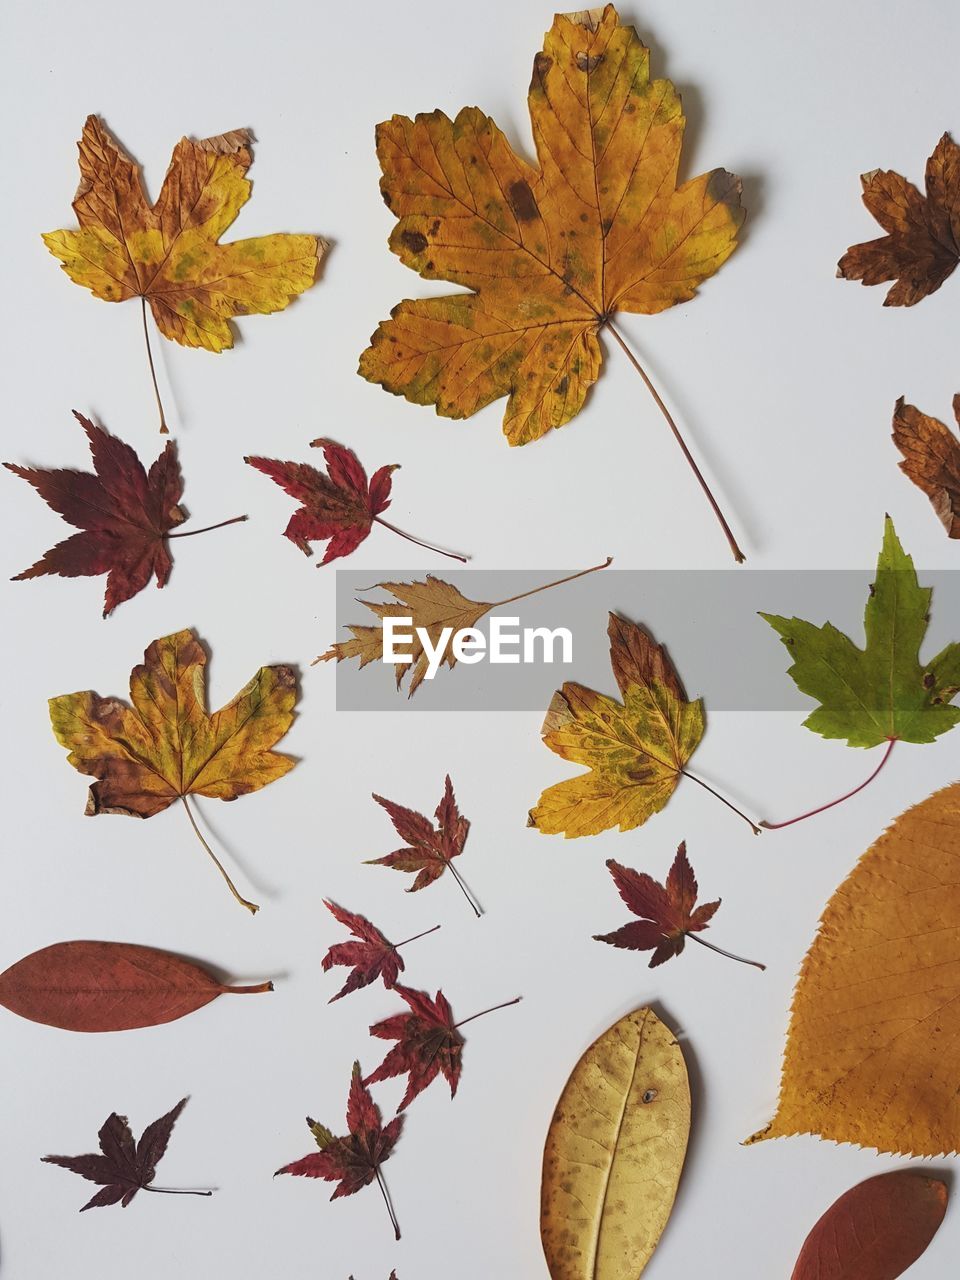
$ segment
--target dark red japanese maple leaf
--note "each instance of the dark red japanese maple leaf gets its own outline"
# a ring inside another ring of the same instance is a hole
[[[354,1062],[349,1094],[346,1119],[349,1132],[345,1137],[336,1137],[329,1129],[307,1116],[307,1123],[320,1150],[282,1167],[274,1176],[285,1174],[315,1178],[338,1183],[332,1194],[331,1200],[355,1193],[376,1180],[380,1187],[397,1239],[401,1233],[380,1168],[391,1155],[402,1130],[404,1117],[398,1116],[383,1127],[380,1112],[363,1080],[359,1062]]]
[[[452,859],[462,854],[470,823],[459,813],[450,777],[446,775],[444,796],[435,810],[436,827],[423,815],[374,793],[373,798],[386,810],[398,834],[406,842],[406,846],[380,858],[368,860],[367,865],[384,865],[403,872],[416,873],[416,877],[408,892],[419,891],[436,881],[448,868],[477,916],[481,916],[481,909],[452,863]]]
[[[187,518],[179,504],[184,487],[174,444],[170,440],[147,473],[133,448],[75,411],[74,415],[87,434],[96,474],[69,469],[39,469],[4,463],[8,470],[31,483],[45,501],[69,523],[82,530],[54,546],[36,563],[13,578],[18,581],[51,574],[69,577],[107,575],[103,617],[144,588],[155,574],[158,588],[166,585],[172,566],[168,539],[207,531],[203,528],[182,533],[170,532]],[[247,519],[244,515],[209,527],[215,528]]]
[[[639,918],[608,934],[594,935],[595,939],[621,948],[653,952],[648,967],[656,967],[683,951],[687,937],[730,958],[764,969],[765,965],[735,956],[696,935],[707,927],[722,901],[718,900],[696,907],[698,885],[686,852],[686,842],[681,842],[664,885],[648,875],[623,866],[612,859],[606,862],[623,901]]]
[[[140,1190],[169,1194],[188,1194],[210,1196],[212,1191],[180,1191],[151,1187],[156,1171],[156,1166],[165,1153],[173,1127],[187,1101],[185,1097],[168,1113],[148,1126],[136,1143],[126,1117],[113,1113],[107,1119],[98,1134],[101,1155],[94,1153],[78,1156],[44,1156],[41,1161],[63,1167],[102,1187],[83,1207],[80,1211],[120,1203],[125,1208]]]
[[[408,1078],[406,1091],[398,1109],[402,1112],[440,1073],[448,1081],[452,1098],[456,1094],[462,1067],[462,1052],[465,1041],[458,1028],[490,1012],[519,1002],[520,996],[455,1023],[451,1006],[440,990],[433,1000],[427,992],[413,990],[398,984],[394,989],[406,1002],[410,1011],[392,1016],[370,1027],[370,1034],[375,1037],[398,1042],[389,1052],[376,1071],[367,1077],[365,1083],[369,1084],[406,1074]]]
[[[381,513],[389,507],[393,472],[399,468],[397,464],[380,467],[369,481],[366,472],[353,451],[324,438],[311,441],[311,447],[322,448],[327,469],[327,474],[311,465],[256,456],[245,457],[246,462],[272,479],[292,497],[302,504],[289,521],[283,534],[308,556],[312,554],[310,542],[330,540],[320,565],[351,554],[370,534],[374,522],[417,544],[465,563],[464,556],[441,550],[407,534],[382,518]]]
[[[358,940],[331,945],[322,961],[322,967],[325,972],[336,966],[353,967],[342,989],[328,1002],[334,1002],[343,996],[373,983],[380,977],[387,989],[395,987],[400,972],[404,970],[404,963],[399,953],[399,948],[439,929],[439,925],[396,944],[390,942],[380,930],[363,916],[351,912],[328,900],[324,900],[325,905],[338,921],[350,930]]]

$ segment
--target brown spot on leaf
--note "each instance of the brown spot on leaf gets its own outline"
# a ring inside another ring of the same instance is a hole
[[[588,55],[581,52],[576,55],[576,63],[578,68],[582,71],[588,74],[592,72],[604,61],[604,54]]]
[[[529,184],[524,180],[517,180],[510,185],[507,191],[508,201],[513,212],[520,221],[531,221],[539,216],[538,207]]]
[[[402,231],[399,238],[406,248],[413,254],[420,254],[426,249],[428,242],[427,237],[420,232],[407,231]]]

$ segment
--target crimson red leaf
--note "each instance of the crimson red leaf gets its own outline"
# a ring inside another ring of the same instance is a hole
[[[143,946],[115,942],[73,941],[54,944],[28,955],[0,974],[0,1004],[18,1015],[43,1024],[78,1032],[120,1031],[167,1023],[197,1010],[224,993],[259,993],[273,990],[270,981],[253,986],[228,986],[197,964],[175,954]]]
[[[464,1039],[456,1028],[451,1007],[440,990],[434,1000],[426,993],[397,985],[395,989],[408,1005],[411,1012],[395,1015],[371,1026],[370,1034],[378,1038],[397,1041],[378,1068],[366,1080],[367,1084],[406,1074],[408,1078],[406,1090],[399,1108],[401,1112],[442,1072],[450,1087],[451,1097],[455,1096],[461,1072]]]
[[[388,507],[395,464],[381,467],[369,483],[364,469],[352,451],[326,439],[317,439],[311,445],[323,449],[327,474],[308,464],[281,461],[259,456],[247,456],[244,461],[272,479],[290,495],[302,504],[288,522],[284,535],[309,556],[312,542],[330,540],[321,564],[349,555],[367,538],[378,515]]]
[[[81,1212],[87,1209],[119,1203],[125,1208],[140,1190],[159,1190],[150,1186],[154,1179],[157,1165],[165,1153],[173,1127],[187,1101],[185,1097],[168,1113],[146,1127],[139,1141],[135,1142],[126,1117],[112,1113],[98,1132],[100,1154],[92,1153],[75,1157],[46,1155],[41,1161],[65,1168],[103,1187],[82,1207]],[[209,1196],[211,1191],[178,1191],[167,1194],[193,1194]]]
[[[369,860],[367,865],[383,865],[402,872],[415,873],[415,879],[408,892],[418,891],[433,883],[449,868],[477,915],[481,913],[451,861],[462,853],[470,824],[459,812],[450,777],[446,775],[443,796],[435,811],[436,826],[422,814],[374,793],[373,797],[388,813],[396,831],[406,843],[404,847],[380,858]]]
[[[390,1157],[402,1130],[404,1118],[399,1115],[383,1127],[381,1114],[363,1080],[359,1062],[354,1062],[347,1108],[348,1135],[338,1138],[329,1129],[308,1117],[307,1122],[319,1150],[280,1168],[274,1176],[281,1174],[317,1178],[337,1183],[330,1200],[355,1193],[375,1180],[379,1182],[397,1239],[401,1235],[380,1172],[380,1165]]]
[[[69,469],[43,469],[4,464],[10,471],[28,481],[54,510],[81,531],[59,543],[13,580],[22,580],[50,574],[67,577],[107,575],[104,616],[144,588],[155,574],[158,588],[166,585],[172,566],[169,544],[170,531],[187,517],[179,504],[184,487],[173,441],[169,442],[147,473],[133,448],[75,412],[88,438],[95,474]]]
[[[380,978],[388,989],[395,986],[400,972],[405,968],[398,948],[415,939],[410,938],[399,944],[391,943],[381,931],[363,916],[349,911],[328,900],[323,901],[335,918],[350,930],[358,941],[335,944],[329,948],[321,964],[325,972],[336,966],[353,967],[340,991],[330,999],[331,1003],[352,992],[371,984]],[[439,926],[425,932],[434,932]]]
[[[792,1280],[895,1280],[923,1254],[940,1226],[945,1213],[948,1195],[945,1183],[908,1169],[874,1176],[844,1193],[816,1223],[806,1240],[792,1274]]]
[[[734,959],[742,960],[694,935],[707,928],[720,903],[720,899],[697,907],[698,885],[686,852],[686,843],[681,842],[665,883],[661,884],[648,875],[624,866],[611,859],[606,863],[625,905],[641,919],[629,923],[610,933],[593,936],[618,948],[654,951],[648,967],[656,967],[683,951],[687,937]],[[766,966],[753,961],[742,961],[762,969]]]

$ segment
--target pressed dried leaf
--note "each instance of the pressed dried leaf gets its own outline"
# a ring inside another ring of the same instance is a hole
[[[893,420],[893,439],[902,454],[901,469],[929,498],[934,509],[952,539],[960,539],[960,439],[940,420],[923,413],[913,405],[907,405],[901,396],[896,405]],[[954,414],[960,426],[960,393],[953,400]]]
[[[912,306],[939,288],[960,262],[960,147],[945,132],[926,164],[926,194],[895,172],[876,170],[862,175],[863,203],[887,234],[874,240],[852,246],[837,264],[839,277],[861,281],[866,285],[895,281],[884,299],[884,306]]]
[[[909,1169],[874,1176],[847,1191],[825,1212],[808,1235],[790,1280],[896,1280],[924,1253],[942,1223],[949,1197],[945,1183]]]
[[[20,1016],[42,1024],[78,1032],[109,1032],[152,1026],[172,1021],[201,1008],[224,993],[259,993],[273,990],[271,981],[252,986],[226,985],[203,967],[178,955],[137,944],[90,941],[72,941],[54,944],[32,953],[0,973],[0,1004]]]
[[[539,168],[519,158],[495,123],[477,108],[463,108],[454,121],[438,110],[411,119],[397,115],[376,129],[383,199],[398,220],[388,243],[403,263],[428,280],[443,279],[472,292],[401,302],[378,328],[360,361],[361,376],[449,418],[465,418],[500,397],[509,397],[502,425],[510,445],[526,444],[575,417],[600,371],[599,333],[618,310],[652,315],[690,298],[733,252],[742,216],[739,179],[719,168],[676,185],[685,125],[679,96],[670,81],[650,79],[649,54],[632,27],[622,25],[614,6],[556,18],[534,63],[528,103]]]
[[[960,1150],[960,1104],[954,1047],[960,1038],[960,781],[940,791],[900,816],[863,856],[827,905],[816,937],[803,962],[793,1002],[777,1111],[771,1123],[748,1141],[809,1133],[886,1152],[933,1156]]]
[[[551,1280],[636,1280],[649,1262],[671,1213],[686,1152],[690,1123],[690,1095],[685,1060],[674,1035],[651,1010],[643,1007],[620,1019],[587,1050],[576,1066],[561,1095],[549,1129],[544,1152],[541,1197],[541,1234]]]
[[[42,239],[69,277],[105,301],[118,302],[137,297],[147,300],[161,334],[183,345],[219,352],[234,345],[230,319],[240,315],[280,311],[314,283],[319,259],[327,246],[314,235],[273,234],[223,244],[217,243],[248,199],[252,185],[245,175],[252,161],[250,133],[243,129],[198,141],[184,138],[177,144],[156,203],[148,204],[138,165],[118,146],[97,115],[88,116],[78,145],[81,181],[72,205],[80,228],[46,233]]]
[[[547,788],[530,814],[528,824],[547,834],[563,833],[567,838],[596,834],[615,826],[624,831],[638,827],[667,804],[706,727],[702,701],[687,702],[679,677],[664,649],[644,629],[610,613],[608,629],[611,663],[623,702],[568,681],[554,696],[541,729],[545,745],[562,758],[590,767],[588,771]]]

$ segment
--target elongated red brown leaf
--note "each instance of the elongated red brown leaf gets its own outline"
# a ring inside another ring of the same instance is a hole
[[[896,1280],[924,1253],[940,1226],[946,1209],[948,1191],[944,1182],[913,1171],[895,1171],[870,1178],[844,1193],[821,1217],[808,1236],[792,1273],[792,1280]]]
[[[0,974],[0,1005],[27,1019],[66,1030],[92,1032],[128,1030],[170,1022],[203,1007],[223,993],[257,993],[273,990],[271,981],[252,986],[227,986],[198,964],[174,954],[144,946],[114,942],[73,941],[54,944],[32,953]]]

